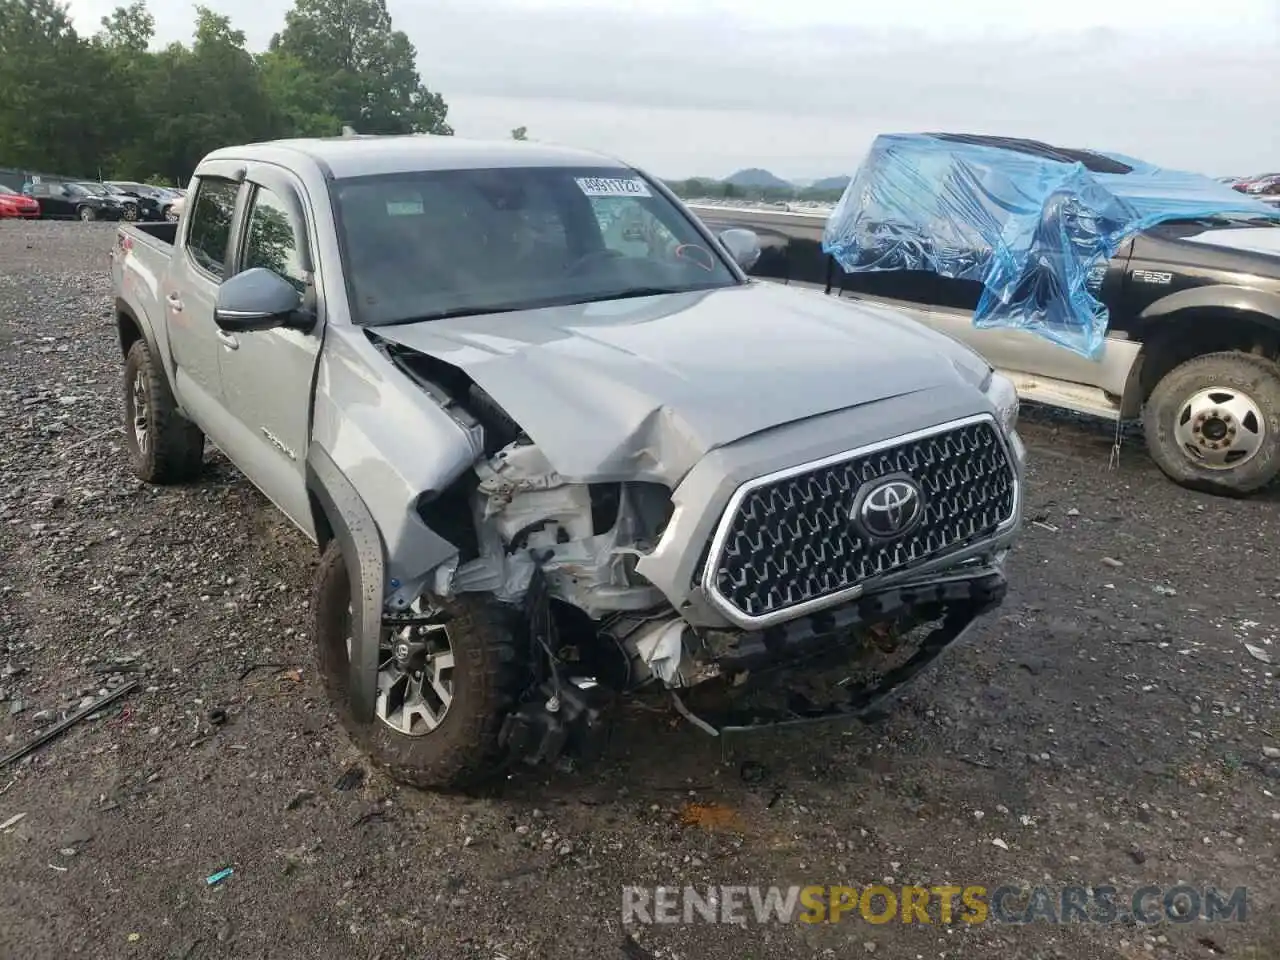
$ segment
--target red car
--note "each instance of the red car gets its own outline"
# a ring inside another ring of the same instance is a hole
[[[0,183],[0,219],[12,218],[35,219],[39,217],[40,211],[39,203],[33,198],[17,192]]]

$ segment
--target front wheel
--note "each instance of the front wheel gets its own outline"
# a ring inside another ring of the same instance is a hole
[[[87,206],[83,206],[77,209],[78,219],[84,222],[91,222],[97,219],[96,211],[92,208]]]
[[[1280,474],[1280,365],[1266,358],[1242,352],[1222,352],[1195,357],[1170,371],[1155,387],[1144,409],[1144,427],[1148,447],[1155,462],[1168,477],[1186,488],[1227,496],[1244,496],[1264,488]]]
[[[463,595],[447,601],[434,601],[431,626],[384,627],[379,640],[376,706],[373,721],[360,723],[353,716],[348,693],[352,619],[350,578],[339,544],[335,540],[326,547],[315,576],[311,607],[319,673],[329,700],[355,744],[396,780],[420,787],[439,790],[466,789],[479,784],[501,770],[503,757],[497,740],[502,722],[525,684],[511,611],[480,595]]]

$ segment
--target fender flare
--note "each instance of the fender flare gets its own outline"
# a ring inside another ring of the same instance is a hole
[[[351,655],[349,662],[348,692],[352,714],[357,723],[373,722],[376,697],[378,644],[382,626],[385,568],[385,552],[381,536],[371,513],[357,491],[323,449],[313,444],[308,451],[306,465],[306,486],[319,502],[342,552],[349,576],[353,610]]]
[[[150,324],[139,317],[131,305],[121,297],[116,297],[114,303],[114,314],[117,330],[117,341],[120,347],[122,355],[127,355],[129,346],[125,339],[122,318],[127,318],[138,331],[140,336],[147,344],[148,348],[153,355],[162,360],[158,352],[158,344]]]
[[[1161,322],[1187,310],[1212,310],[1245,315],[1261,321],[1275,331],[1280,331],[1280,294],[1233,284],[1212,284],[1172,293],[1150,304],[1139,313],[1139,320],[1146,322]]]

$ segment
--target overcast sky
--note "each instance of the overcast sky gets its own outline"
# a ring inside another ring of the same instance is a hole
[[[460,136],[503,136],[523,124],[532,138],[572,144],[621,156],[662,177],[724,176],[739,168],[760,165],[783,177],[807,178],[852,173],[876,133],[939,130],[1006,134],[1121,152],[1157,163],[1214,174],[1251,174],[1280,168],[1280,0],[895,0],[883,3],[812,0],[387,0],[395,24],[417,45],[422,78],[450,104],[449,120]],[[261,49],[280,26],[291,0],[204,0],[246,32],[252,48]],[[150,0],[161,42],[190,38],[195,7],[179,0]],[[92,33],[114,0],[70,0],[77,28]]]

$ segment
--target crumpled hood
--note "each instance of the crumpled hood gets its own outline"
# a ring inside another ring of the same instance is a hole
[[[673,486],[708,451],[764,430],[817,415],[957,382],[979,383],[989,367],[968,349],[892,311],[767,282],[711,291],[657,296],[374,328],[372,334],[451,364],[465,372],[519,423],[563,476],[577,481],[653,480]]]

